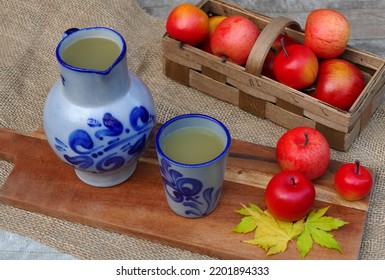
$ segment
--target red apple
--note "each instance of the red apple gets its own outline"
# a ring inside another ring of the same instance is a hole
[[[260,31],[256,25],[250,20],[243,16],[236,15],[232,16],[229,16],[219,23],[211,37],[211,46],[213,54],[233,63],[240,65],[244,65],[245,64],[253,46],[260,33]]]
[[[169,36],[184,43],[194,46],[200,45],[207,37],[209,33],[209,20],[208,16],[204,11],[197,7],[193,5],[187,3],[183,3],[175,7],[170,13],[167,19],[166,24],[166,29]]]
[[[363,75],[359,69],[353,64],[343,59],[336,58],[334,59],[329,59],[325,60],[320,63],[318,78],[313,96],[314,97],[340,109],[348,111],[365,87],[365,80]]]
[[[274,41],[265,59],[262,71],[262,75],[263,75],[272,79],[276,79],[275,75],[274,74],[273,67],[274,61],[277,55],[282,49],[282,43],[284,43],[286,47],[287,46],[296,43],[296,41],[287,35],[281,34],[277,36],[277,37]],[[283,40],[282,42],[280,41]]]
[[[267,186],[265,192],[265,201],[267,209],[272,216],[279,220],[292,222],[304,218],[310,211],[315,201],[316,192],[313,183],[302,173],[298,171],[283,171],[278,173],[272,177]]]
[[[281,50],[276,57],[273,65],[274,73],[276,77],[277,81],[290,87],[298,90],[306,88],[313,84],[317,78],[319,65],[318,60],[316,56],[311,49],[306,46],[302,44],[292,44],[288,46],[283,45]]]
[[[315,54],[320,58],[333,58],[338,56],[344,52],[350,36],[350,24],[344,15],[335,10],[323,8],[325,9],[318,9],[311,12],[308,16],[306,20],[304,32],[304,44],[312,49]]]
[[[298,171],[303,173],[308,178],[311,180],[315,179],[323,175],[326,171],[329,165],[330,159],[330,147],[325,137],[320,132],[313,128],[302,126],[300,127],[292,128],[282,135],[278,141],[276,147],[276,159],[279,165],[282,170]]]
[[[359,161],[355,161],[355,163],[347,163],[341,166],[337,171],[335,175],[334,182],[335,187],[337,192],[346,200],[350,201],[354,201],[362,199],[367,196],[370,192],[372,188],[373,183],[373,179],[371,174],[365,167],[361,166]]]
[[[226,17],[227,16],[215,15],[217,16],[213,16],[209,17],[209,34],[207,38],[201,47],[201,49],[209,53],[212,53],[211,44],[211,37],[216,28],[220,22],[224,20]]]

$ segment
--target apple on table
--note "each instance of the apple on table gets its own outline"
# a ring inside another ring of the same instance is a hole
[[[370,192],[372,188],[373,184],[373,179],[371,174],[368,169],[361,165],[359,160],[357,160],[353,163],[346,163],[341,166],[337,171],[335,175],[334,181],[334,185],[337,192],[342,198],[349,201],[353,201],[360,200],[366,197]]]
[[[302,172],[305,176],[311,180],[317,179],[325,173],[330,163],[330,147],[328,142],[322,133],[313,128],[304,126],[300,126],[287,130],[279,139],[276,145],[276,159],[279,165],[282,170],[293,170]]]
[[[283,221],[288,221],[290,222],[299,220],[306,216],[310,211],[315,201],[316,192],[313,183],[302,173],[298,171],[287,171],[282,171],[274,175],[269,182],[265,191],[265,199],[266,207],[270,214],[277,219]]]

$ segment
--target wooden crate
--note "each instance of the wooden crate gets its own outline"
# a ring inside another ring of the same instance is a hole
[[[272,18],[220,0],[205,0],[196,5],[209,14],[230,16],[231,15],[242,15],[253,21],[262,31],[255,44],[244,67],[228,62],[223,62],[222,59],[206,52],[196,47],[189,46],[171,38],[166,33],[162,39],[163,59],[163,71],[166,76],[182,84],[199,90],[207,94],[235,105],[244,110],[259,117],[268,119],[273,122],[288,129],[298,126],[310,126],[323,133],[332,148],[343,151],[347,151],[353,142],[367,125],[371,117],[383,100],[385,89],[384,85],[385,65],[385,60],[379,56],[348,46],[346,50],[340,57],[355,64],[362,72],[366,79],[366,86],[356,101],[348,111],[341,110],[316,99],[303,92],[288,87],[278,82],[261,75],[263,62],[274,40],[279,33],[287,34],[298,42],[303,43],[304,34],[298,23],[290,19],[283,17]]]

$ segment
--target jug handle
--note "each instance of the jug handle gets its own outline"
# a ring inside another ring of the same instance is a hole
[[[63,37],[65,37],[79,30],[79,28],[69,28],[71,29],[67,29],[63,34]]]

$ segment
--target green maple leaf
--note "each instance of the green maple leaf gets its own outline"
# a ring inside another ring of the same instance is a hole
[[[321,246],[326,248],[335,249],[342,252],[342,250],[338,242],[337,242],[332,234],[327,232],[329,231],[337,229],[348,223],[339,219],[331,217],[324,216],[329,208],[328,206],[317,211],[314,210],[310,212],[306,219],[304,226],[303,232],[298,236],[297,245],[300,252],[301,257],[304,258],[312,248],[314,241]]]

